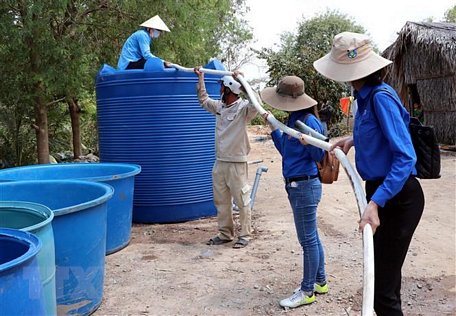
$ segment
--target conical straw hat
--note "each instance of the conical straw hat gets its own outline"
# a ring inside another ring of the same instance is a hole
[[[169,29],[166,25],[161,18],[157,15],[155,15],[155,16],[146,21],[140,25],[140,26],[148,28],[152,28],[158,30],[169,32],[171,31]]]

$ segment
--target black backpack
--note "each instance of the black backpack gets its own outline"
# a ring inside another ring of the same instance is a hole
[[[417,171],[417,177],[423,179],[435,179],[440,178],[440,149],[432,126],[424,126],[416,117],[411,117],[409,128],[413,145],[417,156],[417,161],[415,166]]]
[[[409,130],[414,149],[417,157],[417,161],[415,167],[417,171],[417,177],[421,179],[436,179],[440,178],[440,171],[441,167],[440,160],[440,151],[433,127],[423,125],[416,117],[411,117],[409,126]],[[401,106],[403,105],[386,89],[382,88],[380,89],[376,89],[371,92],[371,104],[373,104],[373,96],[379,91],[385,91]],[[375,115],[375,108],[373,112]]]

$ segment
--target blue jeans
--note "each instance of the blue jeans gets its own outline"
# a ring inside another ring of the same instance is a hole
[[[303,251],[303,279],[301,283],[301,290],[308,292],[313,292],[315,282],[322,283],[326,282],[324,250],[318,234],[316,213],[318,204],[320,201],[322,193],[322,186],[319,179],[315,179],[293,182],[286,185],[286,189],[291,207],[293,211],[295,225],[298,239]]]

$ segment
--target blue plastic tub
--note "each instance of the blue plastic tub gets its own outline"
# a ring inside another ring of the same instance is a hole
[[[0,227],[18,229],[32,233],[38,237],[42,243],[41,251],[38,252],[37,259],[40,271],[41,281],[43,289],[45,313],[45,315],[57,315],[56,305],[55,274],[55,256],[54,237],[52,227],[52,222],[54,215],[52,211],[47,207],[40,204],[25,202],[4,202],[0,201]]]
[[[13,181],[28,180],[58,180],[71,179],[86,180],[105,183],[111,185],[114,189],[114,194],[107,204],[107,222],[106,253],[111,254],[127,246],[131,238],[132,213],[135,177],[141,170],[140,165],[121,163],[66,163],[64,164],[57,164],[35,165],[12,168],[0,170],[0,182],[3,180]]]
[[[11,315],[20,316],[37,315],[35,316],[45,315],[44,302],[39,267],[36,257],[42,246],[41,241],[34,235],[20,230],[12,229],[0,228],[0,315]]]
[[[213,202],[212,179],[212,169],[215,158],[215,116],[209,113],[200,106],[196,92],[197,77],[194,73],[179,71],[173,68],[163,69],[162,62],[155,63],[150,59],[143,70],[115,71],[104,66],[98,74],[96,82],[98,131],[99,135],[100,159],[104,162],[129,162],[141,165],[143,171],[136,177],[133,213],[133,221],[144,223],[165,223],[186,221],[216,215],[216,210]],[[213,99],[220,98],[220,76],[205,74],[206,90]],[[220,63],[213,61],[204,68],[225,70]]]
[[[106,184],[87,181],[73,180],[42,180],[40,181],[19,181],[0,183],[0,200],[7,201],[24,201],[42,204],[50,208],[54,213],[54,219],[52,223],[54,234],[56,261],[56,285],[57,311],[58,315],[67,314],[88,315],[97,309],[102,302],[105,263],[107,202],[113,195],[113,188]]]

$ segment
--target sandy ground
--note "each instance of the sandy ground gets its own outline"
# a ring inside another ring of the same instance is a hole
[[[215,217],[175,224],[153,225],[133,224],[131,243],[125,248],[106,257],[105,284],[102,305],[93,315],[321,315],[360,315],[362,303],[362,281],[363,265],[361,236],[357,231],[358,212],[353,192],[345,172],[341,172],[337,183],[323,186],[323,195],[318,214],[320,236],[324,244],[330,294],[318,296],[315,304],[285,311],[278,304],[279,300],[290,295],[299,284],[302,276],[302,255],[296,236],[292,215],[284,189],[281,174],[281,159],[264,128],[252,127],[250,131],[252,148],[250,161],[263,160],[261,164],[250,164],[249,175],[253,184],[257,167],[261,165],[268,167],[268,171],[262,174],[253,211],[253,220],[255,231],[254,239],[245,249],[233,249],[231,244],[208,246],[204,243],[217,232]],[[455,261],[456,155],[446,154],[442,156],[442,178],[437,180],[421,180],[427,202],[425,210],[412,242],[403,270],[403,309],[406,315],[456,315]],[[353,152],[349,156],[353,162]]]

